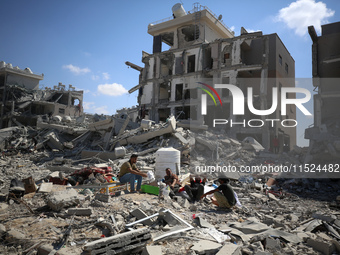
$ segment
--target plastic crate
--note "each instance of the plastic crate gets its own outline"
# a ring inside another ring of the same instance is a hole
[[[141,191],[145,193],[157,195],[159,194],[159,187],[155,186],[147,185],[141,185]]]

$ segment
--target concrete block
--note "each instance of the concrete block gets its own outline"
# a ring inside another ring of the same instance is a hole
[[[321,219],[319,220],[325,221],[329,223],[331,223],[335,221],[336,219],[337,221],[337,217],[334,215],[326,215],[315,213],[313,213],[312,216],[314,219]]]
[[[162,254],[162,251],[161,246],[155,246],[149,245],[151,246],[146,246],[143,251],[141,255],[158,255]]]
[[[66,189],[68,190],[59,191],[50,193],[50,196],[48,198],[47,203],[50,208],[55,211],[59,211],[63,208],[64,208],[76,205],[80,203],[81,199],[78,194],[74,189]]]
[[[137,218],[137,220],[138,220],[148,217],[148,215],[142,210],[138,208],[130,212],[131,215]],[[154,223],[154,219],[148,219],[142,222],[142,223],[146,225],[150,225],[149,226],[153,224]]]
[[[313,249],[322,253],[325,255],[331,255],[335,250],[335,245],[330,242],[324,242],[326,241],[311,239],[311,238],[307,240],[307,245],[311,246]]]
[[[176,202],[172,202],[172,206],[177,210],[181,210],[183,208]]]
[[[52,191],[53,187],[53,183],[49,182],[47,183],[41,183],[40,187],[38,192],[41,193],[50,193]]]
[[[224,255],[228,254],[229,255],[240,255],[242,254],[241,250],[241,246],[235,245],[237,244],[230,243],[226,243],[219,251],[219,252],[215,254],[218,255]]]
[[[90,216],[92,213],[92,209],[90,208],[70,208],[67,210],[67,214],[71,215],[82,216]]]
[[[144,201],[141,205],[141,209],[146,212],[151,212],[153,208],[148,202]]]
[[[174,136],[178,139],[184,144],[188,144],[188,140],[185,139],[180,133],[176,132],[177,133],[173,133],[173,137]]]
[[[110,199],[110,195],[99,193],[98,192],[95,196],[95,199],[100,201],[108,203]]]
[[[266,249],[279,251],[281,248],[280,242],[279,240],[268,237],[264,240],[266,240]]]
[[[191,247],[191,251],[192,250],[199,254],[215,254],[222,246],[221,244],[207,240],[204,240],[194,243],[193,247]]]
[[[202,227],[203,228],[213,228],[215,227],[201,217],[197,217],[196,219],[195,217],[195,220],[198,226]]]
[[[169,226],[175,226],[179,224],[182,224],[169,212],[164,212],[166,213],[160,212],[160,216],[163,217],[163,218],[167,223]]]
[[[139,253],[137,252],[140,248],[140,252],[151,239],[150,229],[146,228],[139,229],[123,233],[109,237],[100,239],[92,242],[87,243],[84,247],[84,251],[88,254],[94,255],[97,254],[126,254]]]

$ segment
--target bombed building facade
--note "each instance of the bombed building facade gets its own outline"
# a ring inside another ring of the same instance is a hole
[[[44,115],[51,117],[59,116],[58,119],[67,116],[77,117],[82,115],[83,111],[82,105],[83,103],[83,91],[75,91],[75,88],[70,84],[68,89],[67,87],[61,83],[60,83],[52,89],[47,87],[43,89],[39,89],[39,82],[43,79],[44,75],[35,74],[28,68],[23,70],[18,67],[13,67],[12,64],[1,61],[0,64],[0,111],[1,117],[0,124],[0,128],[4,128],[14,126],[28,125],[35,126],[39,116]]]
[[[313,82],[314,90],[318,91],[314,96],[314,126],[305,130],[305,138],[310,139],[309,156],[305,159],[308,161],[313,159],[317,160],[324,159],[322,160],[340,159],[340,134],[339,130],[340,120],[340,115],[339,111],[340,105],[340,89],[339,85],[340,71],[340,50],[339,46],[340,34],[340,22],[320,26],[322,29],[321,36],[318,36],[313,26],[307,27],[313,43],[312,48],[312,64]]]
[[[296,144],[296,127],[287,127],[280,124],[287,119],[296,120],[296,109],[294,105],[287,105],[286,114],[281,114],[280,100],[282,87],[295,87],[295,62],[277,34],[264,35],[260,32],[249,33],[242,27],[240,36],[236,36],[222,21],[221,16],[217,17],[206,7],[196,5],[192,11],[186,13],[181,4],[176,4],[173,8],[173,17],[149,24],[148,33],[153,36],[153,54],[143,52],[142,56],[143,68],[129,62],[125,63],[140,72],[139,84],[131,89],[129,93],[139,90],[138,99],[141,118],[148,117],[157,122],[166,121],[169,115],[173,115],[184,123],[190,119],[191,127],[206,126],[212,127],[215,119],[222,119],[229,123],[225,125],[218,125],[218,128],[225,128],[230,136],[240,139],[251,136],[261,143],[266,149],[270,149],[272,138],[277,135],[280,140],[280,151],[284,146],[291,147]],[[216,88],[215,93],[207,88],[214,88],[215,84],[230,84],[235,85],[243,92],[245,108],[244,115],[234,116],[233,108],[241,106],[236,101],[234,107],[231,93],[226,89]],[[278,109],[267,116],[254,115],[247,107],[247,86],[253,89],[252,98],[253,108],[260,110],[265,110],[271,108],[275,96],[272,92],[273,87],[278,88]],[[206,115],[202,111],[202,97],[209,90],[212,94],[207,100]],[[258,128],[254,128],[256,121],[266,124]],[[162,45],[167,45],[168,50],[162,51]],[[214,102],[212,97],[222,98]],[[271,122],[267,119],[276,120]]]

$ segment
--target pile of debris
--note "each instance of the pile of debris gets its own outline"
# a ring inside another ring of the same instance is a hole
[[[3,193],[0,212],[2,245],[0,249],[2,254],[63,254],[271,254],[340,254],[340,227],[339,218],[340,196],[331,201],[330,194],[338,194],[339,181],[317,181],[310,179],[299,181],[292,179],[276,179],[261,180],[253,177],[252,181],[249,177],[233,180],[231,184],[240,202],[234,210],[215,207],[208,198],[194,204],[179,195],[172,199],[146,193],[131,193],[127,191],[110,191],[108,196],[104,189],[82,186],[81,190],[73,186],[59,185],[48,182],[39,183],[36,190],[26,194],[20,199],[11,196],[5,203],[7,196]],[[212,189],[215,184],[211,179],[205,186],[207,190]],[[25,183],[26,191],[33,186]],[[328,201],[322,201],[319,197],[328,197]],[[305,199],[297,195],[305,194]],[[294,193],[287,193],[288,188]]]
[[[180,152],[180,168],[172,170],[179,174],[183,185],[188,182],[190,175],[203,175],[209,179],[204,189],[209,190],[216,188],[214,181],[221,173],[204,171],[199,172],[197,166],[213,166],[232,165],[237,167],[248,166],[302,164],[305,151],[297,147],[290,152],[278,155],[267,151],[251,137],[240,141],[227,137],[223,131],[217,132],[204,131],[196,132],[177,126],[175,119],[170,116],[165,123],[157,124],[143,119],[139,125],[130,121],[126,115],[104,119],[97,116],[67,120],[56,118],[39,120],[36,127],[13,127],[0,130],[0,144],[2,151],[0,162],[1,177],[0,230],[1,239],[0,254],[126,254],[319,254],[340,254],[339,235],[340,224],[338,210],[340,201],[338,180],[301,178],[293,179],[273,173],[222,173],[231,179],[231,184],[239,199],[238,206],[232,210],[217,208],[208,198],[193,204],[179,194],[172,199],[158,195],[160,190],[157,181],[145,180],[142,193],[130,193],[127,186],[118,182],[117,175],[121,164],[129,159],[131,154],[138,153],[138,167],[146,172],[166,171],[157,168],[157,150],[170,147]]]

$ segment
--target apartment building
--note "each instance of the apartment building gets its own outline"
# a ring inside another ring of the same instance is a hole
[[[279,137],[281,151],[296,144],[296,128],[290,120],[296,120],[296,109],[294,105],[288,105],[284,115],[280,105],[281,92],[280,87],[295,87],[295,64],[294,60],[277,34],[264,35],[260,32],[248,33],[246,29],[241,28],[241,33],[238,37],[223,23],[221,15],[217,16],[205,6],[195,5],[192,11],[186,12],[181,4],[177,4],[172,7],[173,16],[157,22],[153,22],[148,25],[148,33],[153,36],[153,50],[152,54],[142,51],[142,61],[145,67],[140,67],[129,62],[127,64],[140,72],[138,85],[129,90],[129,94],[138,90],[138,101],[141,118],[147,117],[157,122],[166,121],[169,115],[174,115],[177,120],[189,120],[192,128],[198,128],[203,125],[213,128],[225,129],[230,136],[241,139],[251,135],[267,149],[272,147],[271,141],[275,136]],[[251,102],[254,108],[258,110],[270,109],[274,98],[278,98],[278,105],[275,111],[265,116],[253,114],[247,105],[248,87],[252,88]],[[234,85],[242,91],[245,98],[243,102],[233,102],[232,93],[226,88],[215,88],[217,84],[229,84]],[[240,107],[245,109],[243,115],[236,115],[233,110]],[[226,124],[214,125],[217,119]],[[206,108],[202,108],[202,99],[206,100]],[[271,92],[277,87],[277,94]],[[296,96],[288,94],[292,98]]]
[[[308,27],[309,34],[313,42],[312,47],[312,69],[314,90],[318,92],[314,96],[314,126],[305,130],[305,138],[310,140],[309,153],[306,161],[317,160],[322,160],[326,161],[335,159],[337,161],[340,157],[340,133],[339,129],[340,121],[340,88],[339,84],[340,72],[340,49],[339,45],[340,35],[340,22],[326,24],[321,26],[321,36],[318,36],[313,26]]]

